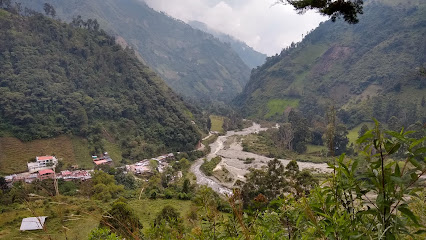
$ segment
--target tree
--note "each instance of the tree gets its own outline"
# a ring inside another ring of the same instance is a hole
[[[293,6],[297,10],[299,14],[303,14],[308,10],[317,9],[322,15],[329,16],[333,22],[338,18],[342,17],[345,21],[351,24],[355,24],[359,22],[358,15],[363,13],[363,0],[280,0],[278,1],[285,4],[287,3]]]
[[[388,122],[388,129],[392,131],[397,131],[401,129],[402,127],[402,125],[398,118],[394,116],[393,116],[388,120],[387,124]]]
[[[349,142],[349,140],[347,136],[348,134],[348,132],[345,126],[341,124],[339,124],[336,128],[336,129],[334,137],[334,143],[335,153],[336,155],[340,155],[347,152],[347,145]]]
[[[141,239],[141,230],[143,226],[140,222],[138,217],[133,211],[127,204],[124,199],[120,199],[112,204],[112,209],[108,211],[106,215],[102,217],[102,219],[100,223],[100,227],[104,227],[109,228],[113,232],[128,239]]]
[[[293,145],[294,134],[291,123],[286,123],[281,126],[280,127],[278,131],[278,139],[281,146],[288,150],[293,150]]]
[[[3,190],[6,190],[8,188],[7,183],[4,177],[0,177],[0,193],[2,189]]]
[[[43,8],[45,12],[45,13],[47,16],[51,16],[53,19],[56,15],[56,11],[54,7],[52,5],[48,3],[44,3]]]
[[[364,123],[358,133],[358,137],[360,137],[364,135],[369,129],[367,125],[365,124]]]
[[[267,200],[270,201],[280,196],[287,191],[287,187],[288,185],[285,174],[285,168],[279,160],[275,159],[268,162],[267,167],[262,169],[250,169],[250,171],[246,177],[246,182],[242,188],[242,195],[244,202],[246,206],[250,205],[255,198],[261,194],[266,197]]]
[[[181,224],[182,220],[181,220],[179,212],[173,207],[169,205],[166,205],[157,216],[154,224],[157,225],[161,224],[163,221],[171,225],[177,225]]]
[[[190,183],[189,179],[185,178],[184,183],[183,181],[182,192],[185,193],[189,193],[190,189]]]
[[[294,134],[293,141],[292,145],[294,150],[299,153],[302,153],[306,151],[306,145],[309,140],[311,136],[311,134],[309,128],[307,119],[302,116],[299,112],[293,109],[292,109],[289,114],[288,119],[289,123],[291,123],[293,134]]]
[[[95,199],[107,201],[113,198],[117,197],[118,194],[124,190],[124,186],[122,185],[117,185],[113,175],[109,175],[109,174],[102,171],[96,171],[92,174],[93,190],[93,196]]]
[[[212,123],[210,118],[211,117],[207,118],[207,128],[210,132],[211,130]]]

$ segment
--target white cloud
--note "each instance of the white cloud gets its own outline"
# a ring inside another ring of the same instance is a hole
[[[278,53],[292,42],[297,42],[302,39],[302,35],[314,28],[322,21],[327,19],[321,16],[317,13],[311,11],[302,15],[297,14],[291,6],[279,4],[274,4],[277,0],[144,0],[148,5],[159,11],[163,11],[171,16],[186,22],[192,20],[203,22],[216,30],[226,33],[244,41],[258,51],[271,55]]]

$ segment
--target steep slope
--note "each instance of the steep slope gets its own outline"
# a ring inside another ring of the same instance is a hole
[[[368,1],[357,25],[349,25],[342,21],[321,23],[319,27],[306,36],[303,41],[284,50],[278,55],[268,58],[265,64],[253,70],[250,81],[240,96],[235,99],[235,103],[242,107],[247,116],[271,119],[283,119],[283,114],[291,108],[298,107],[310,116],[317,114],[321,116],[326,106],[332,103],[349,113],[352,123],[361,122],[374,116],[387,121],[391,115],[401,119],[407,116],[405,105],[413,105],[418,116],[425,116],[424,104],[420,105],[422,99],[425,95],[426,79],[420,74],[419,68],[426,65],[426,3],[422,1],[395,1]]]
[[[144,2],[136,0],[89,0],[85,1],[73,0],[22,0],[21,2],[25,5],[42,12],[44,2],[51,3],[55,8],[59,17],[69,21],[74,17],[81,15],[83,19],[97,19],[102,27],[112,34],[124,38],[128,44],[138,51],[147,64],[155,69],[171,88],[179,93],[189,97],[202,98],[210,98],[216,100],[229,100],[238,94],[249,79],[250,70],[232,49],[209,34],[194,29],[181,21],[171,18],[148,7]]]
[[[237,53],[247,66],[251,68],[255,68],[261,65],[265,62],[267,55],[256,51],[245,43],[231,36],[215,30],[210,28],[205,24],[201,22],[197,21],[191,21],[187,23],[195,28],[199,29],[205,32],[209,33],[218,38],[222,42],[230,44],[231,48]]]
[[[200,137],[190,118],[191,114],[177,95],[154,73],[146,66],[139,62],[131,50],[125,50],[116,44],[113,37],[96,28],[85,29],[77,28],[45,17],[40,14],[31,15],[26,17],[11,13],[0,9],[0,136],[14,136],[26,141],[42,138],[50,138],[62,135],[73,134],[85,137],[89,141],[93,154],[105,150],[104,138],[122,148],[124,158],[130,159],[140,159],[160,152],[192,150]]]

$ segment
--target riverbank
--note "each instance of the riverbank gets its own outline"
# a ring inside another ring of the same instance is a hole
[[[253,123],[253,125],[240,131],[229,131],[225,136],[219,136],[215,142],[209,145],[212,151],[207,156],[208,161],[217,156],[222,157],[222,160],[215,169],[215,173],[221,171],[221,174],[225,174],[228,176],[220,178],[233,179],[230,181],[221,181],[215,176],[208,177],[199,169],[204,160],[203,158],[199,159],[192,165],[191,170],[197,178],[197,183],[201,185],[207,185],[217,192],[224,195],[232,193],[232,189],[236,181],[245,181],[244,175],[248,172],[250,168],[260,168],[267,165],[268,162],[274,158],[268,158],[268,157],[248,152],[244,152],[241,142],[241,138],[250,134],[256,133],[267,130],[267,128],[262,128],[258,123]],[[316,172],[327,173],[331,171],[326,163],[298,162],[299,168],[302,169],[311,169]],[[292,160],[288,159],[279,159],[285,166]]]

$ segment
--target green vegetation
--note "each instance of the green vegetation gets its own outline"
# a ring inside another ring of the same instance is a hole
[[[86,239],[92,229],[96,228],[99,224],[103,210],[107,205],[103,203],[82,198],[68,197],[61,197],[54,199],[45,198],[34,199],[26,204],[15,203],[6,207],[4,204],[1,208],[0,229],[0,238],[5,239],[24,238],[22,239],[34,238],[38,238],[42,239],[49,235],[51,239],[64,240],[68,237],[68,239]],[[46,223],[46,232],[40,230],[23,232],[19,231],[22,219],[31,216],[48,216]]]
[[[284,166],[276,159],[269,162],[265,168],[250,170],[244,182],[225,201],[207,187],[192,185],[186,177],[190,164],[185,158],[173,163],[161,173],[157,172],[146,181],[138,181],[129,187],[125,176],[119,170],[111,168],[96,172],[93,179],[85,182],[59,182],[60,196],[54,194],[54,185],[52,180],[36,181],[32,185],[19,182],[9,188],[2,183],[5,179],[0,179],[0,211],[2,215],[0,222],[0,236],[7,238],[49,237],[53,239],[79,238],[84,239],[99,236],[103,239],[150,239],[217,239],[219,235],[223,239],[304,239],[331,238],[350,239],[353,235],[373,238],[380,234],[384,239],[405,238],[423,239],[426,220],[424,216],[424,187],[419,180],[426,171],[424,159],[426,146],[423,132],[403,132],[382,131],[378,123],[356,142],[366,150],[359,152],[360,159],[352,159],[342,154],[335,162],[333,174],[321,177],[327,179],[320,186],[318,180],[307,170],[300,171],[297,162],[293,161]],[[49,215],[45,230],[33,232],[17,232],[21,219],[30,215]],[[109,201],[99,201],[97,191],[99,184],[105,187],[120,186],[122,194],[113,196]],[[178,170],[183,172],[183,178],[176,178]],[[180,200],[182,194],[187,194],[187,200]],[[80,191],[64,191],[72,187]],[[177,197],[173,193],[181,192]]]
[[[37,156],[44,155],[54,155],[62,161],[65,167],[69,167],[73,165],[79,165],[79,167],[87,167],[92,168],[93,164],[91,160],[87,143],[82,138],[71,136],[62,135],[52,139],[44,139],[27,142],[23,142],[16,138],[12,137],[6,137],[0,138],[0,144],[1,148],[0,155],[0,173],[5,174],[10,174],[27,171],[27,162],[29,162]]]
[[[355,144],[357,139],[360,137],[359,133],[361,129],[364,124],[368,127],[371,128],[374,126],[374,123],[370,122],[366,123],[362,123],[353,128],[348,131],[348,136],[347,134],[350,143]]]
[[[210,115],[211,125],[210,131],[216,131],[220,133],[223,133],[224,131],[223,129],[224,117],[214,115]]]
[[[5,136],[12,135],[24,141],[57,137],[71,133],[86,139],[90,154],[98,154],[108,150],[119,161],[123,158],[130,160],[138,160],[166,152],[192,150],[200,138],[197,128],[192,124],[186,113],[188,109],[179,97],[175,94],[147,67],[139,62],[131,49],[123,49],[115,43],[115,39],[99,29],[97,22],[91,19],[85,21],[80,18],[75,18],[71,26],[46,17],[38,13],[31,12],[26,16],[20,16],[14,13],[2,14],[0,18],[0,50],[2,54],[0,60],[0,132]],[[71,141],[66,137],[50,142],[52,146],[61,146],[57,152],[66,151],[63,157],[66,164],[88,165],[82,155],[87,152],[82,143],[76,140]],[[27,155],[53,154],[53,149],[49,152],[41,152],[40,147],[36,154],[32,150],[21,157],[18,153],[18,161],[27,161]],[[20,164],[19,168],[0,170],[4,172],[19,171],[26,166]],[[73,148],[83,151],[75,159]]]
[[[286,159],[292,159],[296,160],[300,162],[309,162],[318,163],[331,162],[332,158],[326,156],[328,151],[327,147],[309,144],[307,146],[307,150],[304,154],[299,154],[281,147],[277,146],[273,139],[271,137],[272,132],[260,132],[262,133],[248,135],[243,137],[242,142],[243,150],[248,152],[252,152],[261,155],[273,158]],[[250,162],[245,160],[243,161],[248,163]]]
[[[209,161],[206,159],[204,159],[204,163],[202,164],[200,168],[207,176],[211,176],[213,175],[213,171],[216,167],[221,161],[222,160],[220,156],[213,158]]]
[[[186,216],[190,213],[193,202],[185,200],[171,199],[158,199],[154,200],[150,199],[143,199],[139,200],[132,200],[128,202],[129,205],[135,212],[144,226],[144,228],[151,228],[151,224],[155,219],[158,214],[164,207],[169,205],[175,207],[179,212],[181,216]],[[186,224],[190,224],[187,218],[185,222]]]
[[[351,129],[364,122],[369,122],[374,117],[386,124],[393,115],[400,120],[400,124],[406,128],[418,121],[424,122],[426,109],[421,103],[426,85],[425,75],[421,74],[425,61],[424,57],[425,47],[423,35],[426,29],[423,23],[426,12],[426,3],[422,1],[406,1],[396,0],[389,4],[390,1],[376,1],[365,3],[364,14],[359,16],[360,22],[353,25],[341,21],[335,22],[327,21],[311,32],[300,42],[291,45],[276,56],[268,57],[265,64],[253,70],[250,80],[241,94],[234,101],[235,105],[242,107],[244,116],[256,119],[265,119],[283,122],[288,118],[288,112],[284,111],[286,104],[277,102],[277,99],[286,99],[299,100],[297,107],[308,120],[311,127],[320,121],[329,105],[335,105],[337,114],[341,122]],[[387,24],[392,21],[396,24]]]
[[[263,117],[266,119],[270,119],[269,118],[275,115],[279,115],[279,116],[283,115],[284,111],[288,109],[289,108],[297,108],[298,104],[300,100],[298,99],[271,99],[267,104],[268,110],[269,110],[267,114]]]
[[[142,57],[144,62],[157,71],[173,90],[184,96],[197,99],[230,100],[238,94],[249,79],[250,70],[228,44],[222,42],[211,35],[193,28],[179,20],[170,17],[164,13],[155,12],[142,1],[134,0],[90,0],[86,1],[74,0],[65,1],[61,0],[21,0],[22,5],[43,12],[42,6],[46,2],[51,4],[56,10],[57,16],[69,22],[74,18],[81,15],[83,19],[97,19],[101,27],[114,36],[119,36],[123,46],[128,46],[135,50]]]

